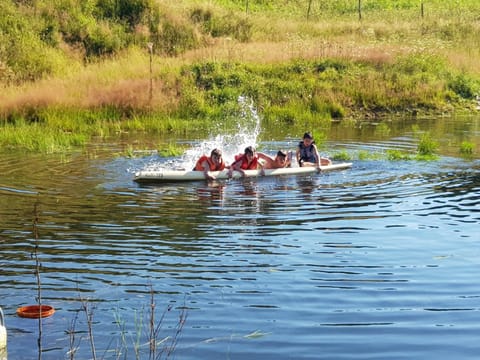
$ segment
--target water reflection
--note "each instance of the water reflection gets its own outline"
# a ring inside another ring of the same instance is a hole
[[[298,188],[302,193],[307,195],[312,194],[312,193],[317,186],[315,182],[315,178],[311,176],[307,176],[303,177],[297,177],[297,184]]]
[[[205,186],[199,185],[196,189],[198,200],[205,204],[205,206],[218,206],[222,207],[223,206],[225,190],[226,185],[222,182],[216,181],[209,181]]]
[[[258,179],[246,178],[244,179],[243,180],[239,182],[239,186],[235,188],[235,194],[242,197],[242,199],[247,199],[254,202],[257,201],[259,196],[257,191],[258,183]]]

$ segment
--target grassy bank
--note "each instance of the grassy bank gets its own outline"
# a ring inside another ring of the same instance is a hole
[[[15,9],[11,6],[4,11],[22,10],[17,17],[18,26],[23,25],[21,14],[35,13],[37,30],[32,30],[27,40],[33,43],[42,21],[53,26],[49,34],[57,41],[42,40],[26,54],[19,49],[16,56],[26,64],[24,72],[4,61],[0,62],[0,77],[4,90],[0,95],[0,149],[23,148],[28,150],[57,151],[83,144],[94,136],[108,137],[127,132],[148,132],[162,134],[185,134],[208,128],[220,120],[235,119],[241,110],[237,100],[240,95],[251,98],[266,125],[311,128],[327,128],[331,120],[375,118],[394,115],[447,114],[472,111],[476,105],[474,98],[480,91],[480,23],[478,19],[480,4],[472,0],[457,1],[454,6],[438,0],[399,2],[363,0],[359,9],[357,1],[288,1],[281,5],[274,1],[236,1],[218,0],[207,5],[199,1],[125,1],[135,10],[116,14],[105,11],[108,0],[93,2],[92,9],[65,9],[69,21],[56,23],[60,6],[44,4],[42,9],[25,6]],[[81,18],[87,22],[100,15],[103,32],[91,24],[83,35],[68,33]],[[32,65],[41,53],[38,49],[54,55],[40,67]],[[95,33],[98,52],[90,51]],[[0,53],[14,56],[3,47]],[[118,47],[106,47],[113,41]]]

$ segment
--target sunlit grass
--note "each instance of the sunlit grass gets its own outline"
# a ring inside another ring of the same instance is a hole
[[[352,155],[345,150],[341,150],[343,151],[338,151],[333,154],[332,158],[336,161],[351,161],[352,159]]]
[[[434,157],[436,152],[438,149],[439,145],[437,141],[432,138],[429,132],[424,132],[426,133],[421,134],[419,140],[419,142],[417,146],[417,152],[419,156],[422,156],[428,158]]]
[[[166,157],[179,156],[184,153],[185,149],[184,147],[179,145],[175,143],[167,143],[169,144],[164,145],[166,144],[159,145],[158,152],[159,156]]]
[[[390,149],[386,151],[386,155],[387,159],[391,161],[408,160],[412,160],[413,158],[411,155],[405,152],[398,150],[394,149]]]
[[[371,152],[364,150],[362,150],[358,152],[357,156],[358,160],[366,161],[367,160],[379,160],[383,159],[383,155],[381,153],[377,152]]]
[[[0,132],[0,148],[7,149],[22,150],[30,152],[53,153],[62,152],[85,145],[88,139],[83,133],[77,134],[69,132],[65,132],[38,124],[26,125],[14,126],[10,125],[4,126]]]
[[[20,117],[16,118],[14,122],[1,125],[0,138],[0,148],[4,151],[19,149],[30,152],[53,153],[62,152],[83,147],[90,142],[92,138],[106,139],[121,136],[125,134],[157,134],[163,137],[169,134],[172,138],[189,135],[204,131],[209,128],[211,121],[207,119],[195,119],[191,120],[166,117],[162,114],[151,114],[135,116],[129,119],[122,119],[122,115],[113,108],[103,108],[95,110],[57,109],[53,111],[45,110],[38,113],[34,121]]]
[[[475,148],[473,143],[468,141],[463,141],[460,145],[460,154],[465,157],[472,157],[474,153]]]
[[[205,37],[196,48],[171,56],[155,52],[150,75],[148,48],[140,43],[122,50],[114,56],[83,64],[73,55],[70,67],[49,78],[16,86],[5,86],[0,95],[0,126],[23,124],[20,133],[27,132],[31,123],[53,128],[57,134],[44,140],[54,142],[48,146],[34,141],[34,137],[3,135],[2,149],[23,145],[24,149],[60,149],[71,134],[81,134],[85,140],[93,136],[104,138],[125,133],[186,134],[210,128],[212,124],[233,114],[237,97],[244,94],[253,98],[265,124],[296,128],[305,127],[325,130],[332,119],[348,123],[353,118],[374,114],[380,116],[399,113],[446,112],[469,106],[467,99],[480,91],[480,71],[479,58],[480,27],[476,18],[480,5],[472,0],[465,0],[455,5],[436,0],[428,1],[424,18],[420,18],[418,1],[404,1],[396,6],[381,0],[365,9],[362,21],[358,21],[355,1],[315,2],[307,22],[305,2],[291,0],[281,6],[268,2],[252,2],[249,13],[245,14],[245,3],[226,0],[206,4],[200,1],[184,1],[162,0],[162,7],[168,20],[181,25],[189,21],[193,9],[207,9],[217,20],[234,19],[252,26],[251,37],[242,41],[231,34]],[[381,122],[374,134],[379,137],[388,137],[390,132],[389,126]],[[204,74],[195,73],[195,69],[201,68],[213,63],[213,70]],[[154,88],[150,98],[150,79]],[[18,145],[23,138],[26,144]]]

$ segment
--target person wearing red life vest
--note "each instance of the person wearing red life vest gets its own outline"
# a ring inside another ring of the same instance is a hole
[[[255,149],[251,146],[249,146],[245,149],[243,154],[239,154],[235,156],[235,160],[230,166],[228,176],[232,177],[234,171],[239,171],[245,177],[245,170],[255,170],[260,167],[262,171],[261,174],[264,175],[263,165],[257,160],[259,159]]]
[[[214,180],[216,179],[214,175],[209,172],[216,171],[220,171],[225,169],[225,163],[222,157],[222,153],[220,149],[217,148],[212,150],[210,156],[204,155],[199,158],[193,170],[196,171],[203,171],[204,175],[207,180]]]

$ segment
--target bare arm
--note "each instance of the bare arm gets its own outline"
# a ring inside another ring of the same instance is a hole
[[[315,165],[318,170],[320,167],[320,156],[316,145],[314,143],[312,147],[313,149],[316,161]]]
[[[287,155],[287,157],[285,163],[285,167],[291,167],[292,163],[291,162],[292,157],[292,153],[290,150]]]
[[[265,176],[265,169],[264,171],[265,167],[264,164],[260,161],[257,160],[257,169],[260,168],[261,172],[259,173],[263,176]]]
[[[215,177],[209,174],[210,168],[207,160],[206,160],[204,161],[203,161],[201,165],[202,165],[204,175],[207,180],[215,180]]]
[[[257,152],[258,158],[266,161],[273,161],[274,159],[268,155],[261,152]]]
[[[239,161],[235,161],[230,165],[229,169],[228,174],[229,177],[233,177],[232,176],[234,170],[240,171],[241,161],[242,160],[237,160]]]
[[[266,168],[272,168],[274,164],[274,159],[273,159],[269,156],[263,153],[259,152],[257,152],[258,158],[265,161]],[[261,164],[261,162],[258,162],[262,168],[263,170],[263,166]]]

